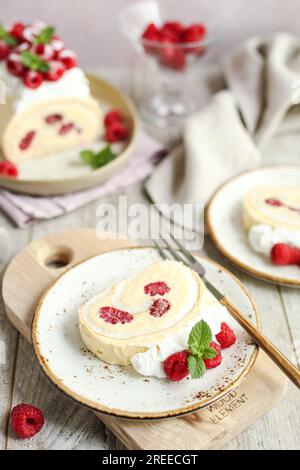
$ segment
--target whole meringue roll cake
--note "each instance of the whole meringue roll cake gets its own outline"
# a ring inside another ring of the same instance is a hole
[[[251,227],[262,224],[270,226],[274,228],[281,227],[294,231],[300,231],[300,187],[274,187],[266,186],[264,187],[255,187],[245,196],[243,210],[244,227],[248,231]]]
[[[8,160],[17,163],[74,148],[95,141],[100,137],[103,127],[102,123],[103,117],[98,103],[91,95],[89,82],[83,71],[77,64],[77,59],[75,53],[66,48],[64,43],[57,35],[54,28],[40,22],[29,24],[17,23],[13,25],[2,27],[2,34],[9,42],[2,41],[2,55],[0,59],[0,80],[5,84],[6,98],[6,103],[1,106],[0,121],[0,140],[4,157]]]
[[[79,310],[79,326],[82,339],[87,348],[103,361],[111,364],[128,365],[135,354],[147,351],[152,346],[166,340],[177,332],[201,317],[201,308],[204,300],[205,287],[199,276],[189,268],[176,261],[160,261],[151,265],[144,270],[128,278],[100,293],[81,306]]]

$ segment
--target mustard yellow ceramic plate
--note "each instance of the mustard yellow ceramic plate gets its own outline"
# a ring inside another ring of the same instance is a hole
[[[54,195],[67,193],[82,190],[104,182],[119,170],[131,156],[135,145],[138,125],[138,119],[136,110],[132,102],[118,90],[105,81],[95,76],[88,76],[90,82],[92,95],[98,100],[104,113],[108,110],[113,108],[119,109],[122,113],[130,131],[130,137],[125,143],[112,145],[114,152],[118,155],[117,158],[105,166],[96,170],[92,169],[81,160],[79,155],[81,149],[73,149],[70,151],[59,154],[50,155],[46,157],[25,162],[19,166],[20,176],[16,179],[0,178],[0,186],[18,192],[39,195]],[[103,141],[103,146],[106,145]]]
[[[270,185],[278,187],[285,187],[289,186],[300,187],[300,166],[278,166],[274,167],[264,167],[241,174],[225,183],[215,194],[212,198],[207,208],[206,215],[206,221],[209,234],[218,249],[233,263],[247,273],[265,281],[292,287],[300,287],[300,267],[296,266],[278,266],[273,264],[269,258],[255,252],[251,247],[248,241],[246,232],[244,231],[242,218],[243,202],[244,197],[253,187]]]
[[[78,310],[80,305],[108,287],[112,283],[116,284],[123,279],[138,272],[159,259],[159,255],[154,248],[142,247],[143,248],[120,249],[98,255],[72,268],[61,276],[47,291],[38,305],[33,322],[32,336],[34,348],[39,362],[47,376],[59,389],[79,403],[97,411],[120,417],[135,419],[157,419],[175,417],[195,411],[222,397],[241,382],[252,367],[257,357],[258,349],[246,332],[231,318],[226,310],[222,314],[221,321],[229,322],[236,332],[237,341],[231,348],[223,350],[223,361],[219,367],[207,371],[203,378],[195,380],[188,378],[181,382],[177,382],[139,375],[131,366],[115,366],[106,364],[85,349],[80,336],[78,322]],[[208,278],[234,302],[259,327],[260,321],[254,304],[249,294],[237,279],[222,267],[206,259],[202,259]]]

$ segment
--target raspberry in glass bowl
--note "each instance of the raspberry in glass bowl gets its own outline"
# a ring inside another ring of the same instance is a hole
[[[163,15],[157,3],[151,0],[147,0],[132,4],[124,8],[119,15],[120,30],[129,40],[145,61],[145,81],[148,85],[147,96],[140,105],[141,116],[150,123],[162,127],[168,127],[179,124],[194,111],[201,106],[199,87],[197,80],[199,68],[209,54],[211,46],[214,42],[210,37],[210,27],[204,15],[199,10],[199,19],[191,21],[180,19],[172,20],[172,13]]]

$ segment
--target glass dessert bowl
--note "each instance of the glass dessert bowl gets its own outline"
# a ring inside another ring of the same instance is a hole
[[[152,1],[144,1],[127,6],[120,12],[119,19],[120,30],[130,41],[143,58],[146,65],[145,73],[147,81],[150,85],[147,96],[140,105],[141,116],[148,122],[163,128],[179,123],[194,111],[200,107],[199,90],[196,81],[200,66],[207,58],[210,48],[214,41],[208,36],[205,23],[184,24],[179,21],[165,21],[156,2]]]

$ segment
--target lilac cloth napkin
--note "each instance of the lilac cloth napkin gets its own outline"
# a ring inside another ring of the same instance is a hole
[[[19,227],[25,227],[39,220],[48,219],[60,216],[83,206],[90,202],[107,195],[121,190],[131,185],[144,180],[151,174],[155,165],[162,157],[165,153],[162,144],[146,134],[141,130],[137,140],[135,152],[122,169],[109,180],[103,184],[83,191],[60,196],[43,197],[26,195],[14,193],[0,188],[0,209]]]

